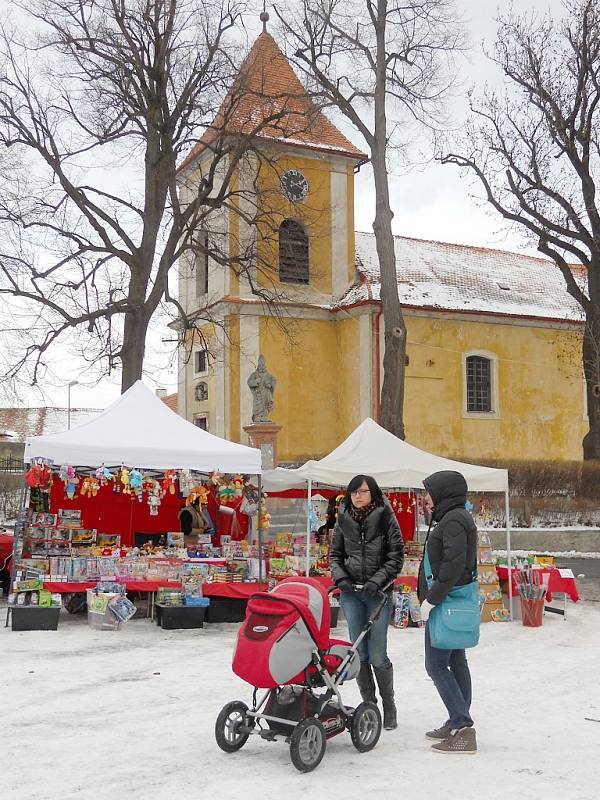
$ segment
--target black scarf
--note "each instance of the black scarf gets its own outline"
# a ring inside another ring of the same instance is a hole
[[[371,512],[377,507],[376,501],[373,501],[369,504],[361,508],[357,508],[351,503],[349,504],[348,509],[349,514],[355,522],[360,523],[367,518]]]

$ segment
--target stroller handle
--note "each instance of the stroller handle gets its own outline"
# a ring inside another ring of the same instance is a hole
[[[394,579],[392,579],[382,587],[378,589],[378,594],[383,594],[393,585]],[[337,591],[342,591],[335,585],[333,585],[327,589],[327,594],[329,595]],[[355,583],[353,588],[357,591],[362,591],[364,587],[364,584]]]

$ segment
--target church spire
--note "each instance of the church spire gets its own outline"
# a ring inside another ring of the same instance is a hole
[[[269,14],[266,10],[266,0],[263,0],[263,10],[260,15],[259,18],[263,25],[263,33],[267,33],[267,23],[270,18]]]

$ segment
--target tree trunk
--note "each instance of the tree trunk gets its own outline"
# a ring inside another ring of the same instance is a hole
[[[380,269],[381,291],[381,300],[383,309],[384,329],[383,383],[381,390],[381,414],[380,425],[401,439],[405,438],[403,419],[404,393],[404,381],[406,350],[406,329],[398,293],[394,240],[391,224],[393,214],[390,207],[388,180],[384,154],[376,156],[372,151],[372,158],[375,183],[376,205],[376,214],[373,226]]]
[[[406,351],[406,330],[398,293],[394,239],[391,225],[393,214],[390,204],[386,154],[388,137],[387,132],[386,100],[387,96],[387,59],[386,36],[388,7],[387,0],[377,0],[376,38],[377,42],[375,90],[374,95],[374,134],[371,145],[371,155],[375,189],[376,213],[373,225],[380,269],[381,299],[383,309],[384,333],[383,382],[381,392],[381,414],[380,425],[401,439],[405,438],[403,419],[404,391],[404,378]]]
[[[583,437],[583,446],[584,460],[600,459],[600,316],[595,308],[587,314],[583,343],[583,362],[586,385],[586,391],[589,426],[589,432]]]
[[[142,377],[148,322],[142,304],[138,307],[128,310],[125,315],[123,337],[123,344],[121,349],[122,377],[121,392],[123,393]]]

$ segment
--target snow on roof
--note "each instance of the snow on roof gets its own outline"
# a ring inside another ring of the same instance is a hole
[[[583,312],[580,306],[568,293],[561,273],[554,263],[544,259],[505,251],[428,241],[395,236],[396,266],[400,299],[403,306],[416,308],[489,313],[521,317],[571,321],[583,321]],[[380,276],[374,233],[356,232],[356,264],[359,275],[356,281],[339,300],[335,307],[346,307],[369,300],[380,301]],[[585,284],[585,270],[575,265],[573,269],[581,284]]]
[[[24,441],[29,436],[38,436],[66,431],[68,427],[68,410],[64,408],[48,407],[41,407],[37,408],[0,408],[0,428],[6,428],[13,432],[17,441]],[[86,409],[72,408],[70,413],[71,417],[71,427],[74,428],[87,422],[101,413],[102,409]]]

